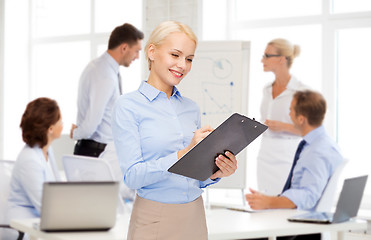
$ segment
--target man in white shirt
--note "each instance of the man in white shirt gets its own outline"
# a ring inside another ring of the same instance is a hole
[[[130,24],[126,23],[117,27],[113,30],[109,39],[108,50],[98,58],[91,61],[84,70],[80,78],[78,94],[78,108],[77,123],[72,125],[70,133],[70,137],[77,140],[74,151],[74,155],[80,155],[98,157],[100,153],[104,151],[106,144],[112,140],[111,119],[111,114],[113,106],[116,100],[121,94],[121,77],[119,71],[119,66],[129,67],[132,61],[139,58],[139,53],[141,49],[141,43],[144,36],[142,32]]]

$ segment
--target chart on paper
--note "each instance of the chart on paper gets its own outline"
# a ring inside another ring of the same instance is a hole
[[[214,128],[218,126],[232,114],[236,112],[248,116],[247,101],[248,97],[249,67],[250,43],[239,41],[207,41],[203,42],[199,42],[197,48],[193,62],[191,72],[181,82],[178,87],[182,95],[191,99],[197,103],[200,108],[201,116],[201,126],[208,125]],[[239,163],[239,167],[235,174],[223,180],[214,186],[218,188],[245,188],[246,183],[246,149],[238,155]]]

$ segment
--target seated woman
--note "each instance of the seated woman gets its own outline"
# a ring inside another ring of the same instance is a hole
[[[43,183],[47,181],[60,181],[59,173],[52,149],[51,144],[54,140],[60,137],[63,127],[62,119],[60,110],[56,101],[48,98],[38,98],[28,104],[21,120],[20,126],[22,133],[23,140],[26,144],[21,151],[18,156],[12,173],[6,218],[9,223],[11,219],[18,218],[31,218],[40,217],[41,204]]]

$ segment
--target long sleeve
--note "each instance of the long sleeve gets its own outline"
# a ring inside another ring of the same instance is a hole
[[[334,141],[326,134],[323,125],[307,134],[304,138],[307,143],[302,152],[294,169],[293,176],[291,183],[291,188],[283,193],[282,195],[288,198],[296,205],[298,209],[310,210],[314,209],[324,190],[327,183],[335,170],[343,160],[343,158],[338,147]]]
[[[139,130],[139,121],[135,117],[135,113],[126,108],[120,106],[127,106],[129,103],[122,100],[113,113],[113,131],[115,138],[115,143],[120,160],[122,170],[125,172],[124,177],[124,182],[129,188],[138,189],[168,178],[171,174],[167,170],[170,166],[178,160],[176,151],[157,159],[149,159],[148,161],[144,161],[142,154],[141,142]],[[129,147],[123,147],[121,146],[131,146]]]
[[[77,106],[78,104],[77,127],[73,133],[74,139],[91,139],[103,143],[112,142],[111,115],[114,104],[119,96],[119,89],[118,78],[119,64],[106,52],[100,57],[90,62],[83,72],[80,78],[79,85]]]
[[[178,151],[188,146],[193,136],[193,132],[200,127],[200,112],[198,106],[191,100],[181,96],[176,87],[172,96],[168,99],[166,94],[157,90],[144,81],[137,91],[121,96],[116,103],[113,111],[112,126],[114,140],[118,158],[125,183],[130,188],[136,189],[139,196],[148,199],[165,203],[184,203],[192,201],[201,195],[203,187],[216,182],[209,179],[203,182],[168,172],[169,167],[173,165],[178,160],[177,155]]]
[[[40,148],[36,147],[31,148],[26,145],[19,155],[13,170],[9,200],[10,204],[14,207],[20,208],[24,208],[26,213],[30,209],[34,209],[35,218],[40,215],[43,184],[46,181],[55,181],[59,176],[55,176],[55,173],[49,168]],[[54,161],[53,155],[49,160]]]

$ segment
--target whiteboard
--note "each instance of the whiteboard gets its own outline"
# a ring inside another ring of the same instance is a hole
[[[182,95],[191,99],[199,105],[201,112],[201,126],[208,125],[214,128],[218,126],[231,115],[235,112],[247,116],[247,109],[249,74],[250,48],[250,43],[245,41],[203,41],[198,44],[190,73],[182,81],[177,87],[178,87]],[[211,186],[215,188],[229,188],[244,189],[246,186],[246,149],[237,155],[238,167],[236,173],[231,176],[223,179],[218,183]]]

